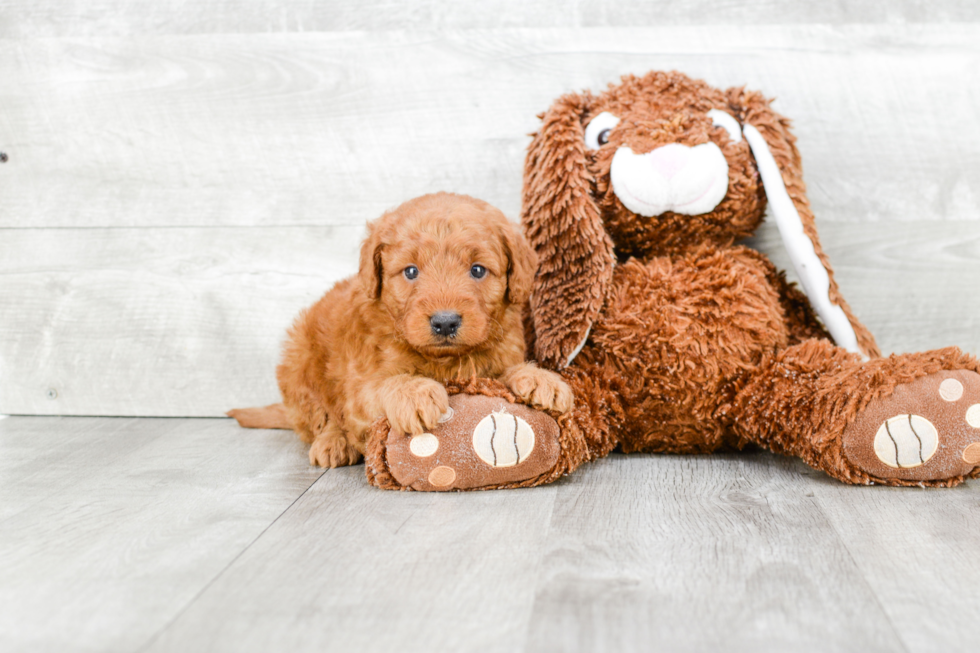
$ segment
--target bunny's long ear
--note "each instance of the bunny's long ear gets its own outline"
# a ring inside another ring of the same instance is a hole
[[[730,105],[738,112],[744,135],[755,157],[767,198],[771,216],[775,219],[784,243],[811,304],[838,345],[871,358],[881,356],[871,332],[857,319],[840,293],[828,258],[822,248],[802,177],[801,159],[787,119],[774,112],[761,94],[737,88],[728,91]]]
[[[560,369],[566,367],[584,346],[594,321],[603,305],[612,277],[615,259],[612,241],[606,232],[598,208],[593,200],[582,121],[591,99],[590,95],[569,94],[558,99],[542,117],[542,126],[529,147],[524,174],[522,219],[527,237],[538,255],[539,267],[535,277],[530,303],[536,339],[535,356],[545,366]]]

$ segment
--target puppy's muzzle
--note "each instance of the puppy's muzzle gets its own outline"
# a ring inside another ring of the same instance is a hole
[[[440,311],[433,314],[430,318],[430,324],[432,332],[435,336],[450,337],[455,336],[461,326],[462,318],[458,313],[451,311]]]

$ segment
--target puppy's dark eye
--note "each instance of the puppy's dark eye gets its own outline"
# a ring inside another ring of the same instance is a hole
[[[480,279],[484,277],[487,273],[487,269],[481,265],[475,263],[471,268],[470,273],[471,277],[476,279]]]
[[[604,145],[608,142],[611,129],[603,129],[598,135],[597,140],[600,145]]]
[[[409,266],[404,269],[403,273],[406,279],[411,280],[415,280],[419,274],[419,270],[415,265]]]

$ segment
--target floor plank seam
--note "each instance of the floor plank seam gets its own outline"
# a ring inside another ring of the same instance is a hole
[[[0,519],[0,526],[2,526],[25,511],[30,510],[36,506],[49,500],[61,493],[62,489],[53,489],[45,494],[37,494],[33,496],[29,503],[25,503],[18,512],[11,513]],[[116,427],[111,433],[118,432],[141,418],[135,417],[129,417],[125,418],[111,418],[115,419],[126,420],[113,425]],[[79,440],[83,440],[88,436],[90,432],[96,430],[97,425],[86,431],[80,432],[75,434],[65,442],[72,443]],[[110,458],[104,459],[107,461],[114,461],[128,454],[124,452],[117,452]],[[14,416],[17,417],[40,417],[44,419],[52,416]],[[7,417],[0,414],[0,419]]]
[[[199,598],[218,580],[296,504],[323,476],[328,470],[324,470],[277,516],[216,574],[182,607],[156,632],[140,647],[135,650],[140,653],[149,649],[158,638],[176,623]]]
[[[850,546],[833,521],[826,512],[819,498],[814,495],[813,499],[819,512],[837,538],[855,569],[859,570],[861,581],[867,588],[885,619],[889,627],[901,644],[903,653],[911,653],[907,643],[893,621],[892,617],[886,609],[878,593],[869,581],[851,550]]]
[[[519,650],[525,653],[530,652],[529,645],[531,638],[531,629],[534,624],[533,619],[538,602],[541,587],[545,574],[544,558],[551,552],[547,545],[550,541],[550,537],[554,527],[555,511],[559,494],[563,488],[568,486],[567,474],[562,479],[558,479],[553,486],[552,499],[546,529],[541,538],[542,546],[539,562],[536,566],[537,573],[533,585],[533,596],[526,615],[527,621],[524,631],[523,641]],[[536,488],[528,488],[532,490]]]

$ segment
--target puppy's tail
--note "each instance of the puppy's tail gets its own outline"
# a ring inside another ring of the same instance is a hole
[[[242,408],[229,410],[226,415],[235,419],[241,427],[263,429],[280,429],[291,430],[293,426],[289,423],[285,407],[281,402],[263,407]]]

